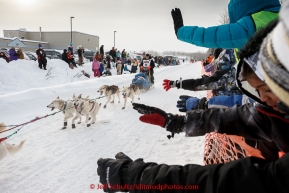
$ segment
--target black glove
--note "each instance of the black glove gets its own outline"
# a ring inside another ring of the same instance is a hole
[[[129,164],[133,162],[131,158],[128,157],[128,156],[121,152],[120,152],[114,156],[116,159],[107,158],[105,159],[100,158],[97,162],[98,166],[97,171],[98,174],[100,179],[100,183],[103,184],[103,188],[104,192],[117,192],[115,191],[127,192],[128,190],[124,188],[124,184],[127,183],[127,179],[123,179],[128,176],[122,174],[124,173],[122,172],[123,168],[128,167]]]
[[[174,25],[174,27],[176,35],[177,36],[178,29],[183,26],[184,26],[183,24],[183,20],[182,15],[180,9],[176,8],[174,9],[176,10],[172,9],[171,14],[173,19]]]
[[[174,133],[178,133],[183,132],[186,122],[186,117],[181,115],[174,115],[170,113],[166,113],[166,112],[158,108],[144,105],[143,104],[133,103],[133,109],[137,110],[139,113],[144,114],[144,115],[140,117],[140,121],[147,123],[157,125],[167,129],[166,130],[172,133],[172,138],[174,134]]]

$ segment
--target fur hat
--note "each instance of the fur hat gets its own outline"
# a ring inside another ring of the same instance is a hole
[[[288,60],[289,50],[289,2],[286,2],[283,6],[280,13],[280,20],[278,24],[270,34],[266,38],[263,42],[260,52],[260,56],[264,78],[266,83],[274,93],[284,103],[277,104],[278,108],[287,112],[289,109],[289,83],[288,85],[289,79],[289,64]],[[286,111],[286,105],[288,109]]]
[[[40,43],[38,46],[39,48],[43,46],[41,45]]]

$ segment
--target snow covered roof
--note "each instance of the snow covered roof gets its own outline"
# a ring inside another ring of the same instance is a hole
[[[39,41],[31,40],[24,39],[20,39],[23,43],[24,42],[32,42],[39,43],[48,44],[48,42]],[[9,38],[7,37],[0,37],[0,39],[7,40],[12,40],[10,41],[17,39],[19,39],[18,37]]]

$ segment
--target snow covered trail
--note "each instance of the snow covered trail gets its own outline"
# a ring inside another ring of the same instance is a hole
[[[71,118],[68,122],[67,130],[61,130],[63,123],[63,115],[59,113],[40,120],[25,126],[18,133],[7,140],[8,143],[17,144],[23,139],[27,139],[22,150],[14,155],[8,155],[1,161],[0,170],[0,187],[1,193],[62,192],[102,192],[102,190],[90,189],[90,184],[98,185],[97,162],[98,158],[113,158],[115,154],[121,151],[125,153],[133,159],[143,157],[145,162],[152,162],[181,165],[194,163],[202,165],[204,137],[186,138],[184,133],[177,135],[169,141],[166,136],[170,134],[160,127],[143,123],[139,121],[140,114],[133,110],[129,98],[126,109],[122,110],[123,104],[123,97],[119,103],[115,100],[114,104],[109,103],[106,109],[101,108],[95,124],[87,128],[85,123],[76,125],[77,129],[71,130]],[[58,96],[62,99],[71,99],[73,94],[83,94],[84,97],[90,94],[90,98],[99,98],[98,88],[103,84],[123,86],[129,85],[135,74],[124,74],[126,75],[86,79],[76,82],[63,84],[64,80],[59,81],[61,85],[43,87],[41,83],[32,83],[38,88],[31,88],[18,92],[10,91],[6,94],[0,95],[0,122],[4,121],[8,125],[16,125],[53,112],[45,106]],[[140,95],[140,100],[136,102],[158,107],[168,112],[179,113],[176,107],[176,102],[181,94],[186,94],[199,97],[205,96],[206,92],[195,92],[173,89],[166,92],[162,86],[163,79],[177,80],[181,77],[184,79],[201,77],[201,63],[186,63],[178,66],[155,68],[155,82],[154,89]],[[4,137],[14,131],[0,133],[0,137]],[[96,101],[104,104],[107,99],[103,98]]]

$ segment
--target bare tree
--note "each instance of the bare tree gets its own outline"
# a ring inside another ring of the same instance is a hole
[[[226,8],[224,8],[223,12],[219,14],[220,16],[219,23],[222,24],[226,24],[230,23],[230,19],[228,13],[228,9]]]

